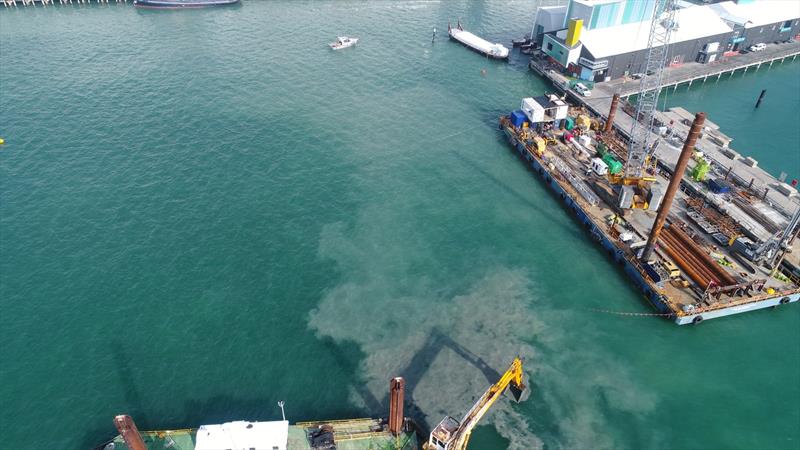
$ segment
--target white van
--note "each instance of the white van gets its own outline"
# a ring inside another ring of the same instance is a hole
[[[586,97],[592,96],[591,95],[591,90],[583,84],[581,83],[577,83],[574,88],[575,91]]]
[[[766,48],[766,44],[764,43],[758,43],[749,47],[749,50],[752,52],[756,52],[764,50]]]

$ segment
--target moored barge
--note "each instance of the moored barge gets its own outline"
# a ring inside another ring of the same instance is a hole
[[[646,211],[647,199],[632,199],[645,205],[643,209],[621,209],[617,203],[622,186],[614,185],[609,172],[623,155],[613,155],[611,139],[598,131],[600,123],[581,110],[572,107],[573,116],[567,116],[568,104],[556,96],[523,99],[521,109],[500,118],[500,128],[519,155],[574,215],[592,237],[624,271],[658,312],[681,325],[800,301],[800,278],[783,267],[773,270],[745,261],[741,254],[753,248],[744,244],[748,239],[727,228],[711,223],[717,220],[725,222],[707,203],[710,199],[702,183],[684,178],[652,260],[642,261],[640,255],[654,220],[654,213]],[[665,170],[653,175],[664,184],[671,178]],[[531,117],[533,103],[537,103],[538,117]],[[789,260],[797,260],[796,253],[786,259],[790,267],[795,267]]]
[[[477,52],[494,59],[507,59],[509,55],[509,49],[498,43],[492,43],[470,32],[464,30],[459,22],[455,29],[448,24],[448,33],[450,38]]]

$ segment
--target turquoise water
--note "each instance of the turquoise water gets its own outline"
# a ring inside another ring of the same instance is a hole
[[[115,434],[112,415],[131,413],[141,429],[185,427],[234,419],[278,419],[277,400],[284,400],[290,421],[386,415],[389,377],[404,375],[417,420],[434,425],[445,413],[460,416],[489,383],[480,361],[501,372],[516,354],[524,356],[533,394],[525,404],[498,403],[475,434],[472,450],[549,448],[792,449],[800,444],[800,307],[786,307],[680,328],[658,318],[614,316],[591,311],[596,308],[647,313],[649,306],[508,148],[496,128],[496,117],[517,106],[520,98],[548,90],[515,54],[510,64],[491,62],[442,37],[449,18],[494,40],[507,41],[525,32],[536,2],[500,1],[248,2],[237,8],[175,12],[139,11],[129,6],[57,7],[0,11],[0,135],[8,142],[0,150],[0,400],[0,431],[5,449],[88,448]],[[339,33],[361,37],[358,48],[333,53],[325,46]],[[786,129],[796,122],[790,111],[776,117]],[[780,100],[771,90],[764,108]],[[433,25],[441,31],[434,45],[430,41]]]
[[[759,165],[777,177],[782,172],[787,173],[787,182],[800,177],[800,127],[798,123],[800,107],[800,70],[797,63],[788,60],[783,63],[774,63],[772,67],[763,66],[757,70],[740,71],[733,74],[707,80],[705,84],[682,85],[675,90],[667,89],[663,94],[667,106],[682,106],[692,111],[706,111],[710,120],[720,125],[721,131],[734,139],[730,146],[744,156],[751,156],[759,161]],[[768,91],[758,110],[754,106],[763,88]]]

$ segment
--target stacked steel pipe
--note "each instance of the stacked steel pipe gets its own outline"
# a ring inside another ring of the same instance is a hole
[[[737,283],[735,279],[706,252],[701,249],[684,231],[676,227],[671,231],[697,255],[706,266],[710,268],[712,272],[716,275],[722,286],[732,285]]]
[[[674,225],[664,229],[660,237],[661,242],[665,244],[662,248],[694,282],[704,289],[712,285],[721,286],[728,286],[736,284],[735,280],[725,269],[721,267],[683,231]]]
[[[718,285],[719,282],[710,271],[677,240],[670,232],[671,228],[667,228],[660,238],[664,244],[663,249],[696,284],[704,290],[713,283]]]

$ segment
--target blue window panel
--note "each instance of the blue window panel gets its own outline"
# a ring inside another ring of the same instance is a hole
[[[569,20],[572,16],[572,8],[573,4],[570,0],[568,7],[567,12],[564,19],[564,23],[561,25],[566,28],[569,21]]]
[[[625,5],[625,9],[623,13],[622,24],[635,23],[650,20],[654,8],[655,0],[628,0]]]
[[[641,21],[641,17],[643,16],[643,12],[646,8],[646,4],[648,0],[636,0],[632,1],[628,0],[626,3],[622,21],[623,24],[637,22]]]
[[[620,3],[613,3],[609,4],[597,5],[594,9],[593,19],[591,28],[603,28],[615,25],[619,4]]]

